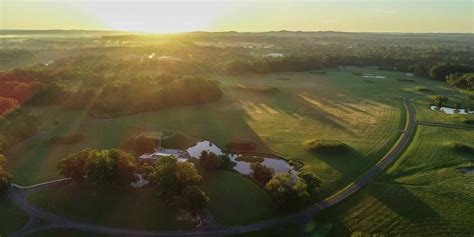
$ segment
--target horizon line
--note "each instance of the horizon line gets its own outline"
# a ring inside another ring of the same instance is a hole
[[[196,33],[282,33],[286,32],[291,33],[364,33],[387,34],[474,34],[474,32],[445,32],[441,31],[437,32],[433,31],[406,32],[402,31],[348,31],[326,30],[289,30],[283,29],[279,30],[259,31],[237,31],[233,30],[221,31],[213,31],[199,30],[193,31],[171,32],[154,32],[132,31],[121,30],[105,29],[61,29],[57,28],[39,29],[24,29],[12,28],[10,29],[0,29],[0,31],[79,31],[102,32],[116,32],[131,33],[149,35],[171,35],[175,34]]]

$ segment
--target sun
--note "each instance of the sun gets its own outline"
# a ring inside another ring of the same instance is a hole
[[[147,1],[143,2],[99,2],[95,1],[91,2],[82,2],[85,11],[108,29],[153,33],[169,33],[193,31],[202,30],[208,28],[216,18],[225,12],[225,6],[221,4],[214,4],[210,2],[164,2],[160,1],[156,2]]]

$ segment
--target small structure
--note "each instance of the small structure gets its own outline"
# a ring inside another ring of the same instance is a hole
[[[175,157],[180,161],[187,161],[190,157],[190,155],[185,151],[175,149],[171,149],[157,148],[154,153],[149,153],[141,155],[138,159],[139,162],[145,162],[154,163],[159,159],[162,157],[174,156]]]

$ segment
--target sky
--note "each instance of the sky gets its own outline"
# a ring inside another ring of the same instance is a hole
[[[116,30],[155,33],[168,33],[188,31],[238,31],[251,32],[283,30],[369,32],[461,32],[474,33],[474,0],[296,0],[209,0],[205,1],[199,0],[85,0],[0,0],[0,29],[76,29],[99,30]]]

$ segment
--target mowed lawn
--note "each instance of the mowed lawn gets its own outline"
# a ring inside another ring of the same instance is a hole
[[[422,233],[427,236],[471,236],[474,232],[474,175],[463,173],[459,169],[474,165],[474,153],[456,151],[449,143],[458,142],[474,147],[474,132],[422,126],[418,126],[415,138],[404,155],[390,168],[386,174],[354,196],[334,209],[327,210],[330,215],[336,217],[340,223],[345,223],[334,230],[335,234],[359,231],[368,234],[373,234],[377,233],[389,236],[397,236],[418,235]]]
[[[138,188],[124,188],[79,184],[72,184],[53,189],[40,191],[29,196],[28,200],[40,207],[57,214],[88,223],[128,228],[158,230],[170,230],[185,229],[193,227],[192,223],[180,222],[176,221],[177,213],[176,206],[166,204],[155,195],[155,191],[152,187]],[[253,181],[233,171],[215,171],[205,176],[203,188],[210,198],[209,209],[217,222],[228,225],[239,225],[246,224],[271,217],[274,213],[274,208],[270,196]]]
[[[249,179],[233,171],[216,171],[206,176],[204,186],[204,190],[210,198],[208,207],[215,220],[219,223],[227,225],[242,225],[247,224],[272,217],[276,213],[270,196],[258,185]]]
[[[27,197],[29,201],[44,209],[59,215],[88,223],[111,226],[136,229],[159,230],[176,230],[193,228],[197,223],[176,220],[178,215],[176,206],[170,205],[157,197],[155,191],[152,187],[136,188],[124,188],[84,184],[71,184],[52,189],[44,190],[34,193]]]

